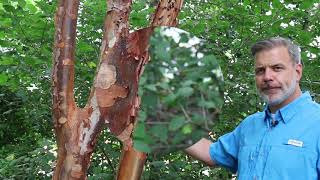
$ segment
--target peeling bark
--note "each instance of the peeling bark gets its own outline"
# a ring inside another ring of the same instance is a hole
[[[145,49],[143,49],[148,46],[150,36],[153,30],[154,26],[177,26],[177,16],[180,11],[182,6],[183,0],[161,0],[158,5],[151,24],[151,28],[148,28],[147,32],[139,31],[129,37],[128,50],[134,59],[138,60],[142,59],[144,64],[148,61],[144,58],[149,58],[148,53]],[[124,146],[122,150],[120,162],[118,171],[117,180],[139,180],[143,171],[144,164],[147,156],[147,154],[143,152],[138,151],[133,148],[131,139],[132,129],[129,125],[123,132],[124,136],[117,136],[123,143],[124,141]],[[143,67],[140,70],[138,78],[142,75]],[[139,103],[136,104],[137,108],[140,103]],[[143,48],[139,48],[141,45]],[[131,135],[128,137],[129,133]]]
[[[55,18],[55,24],[56,30],[55,35],[53,67],[53,118],[58,147],[58,154],[56,166],[53,177],[53,179],[72,179],[72,177],[78,178],[85,177],[85,172],[82,171],[83,167],[82,159],[75,156],[76,146],[74,146],[76,141],[74,141],[75,138],[72,132],[77,131],[76,127],[79,123],[77,121],[77,108],[75,104],[73,92],[74,84],[74,54],[75,38],[77,17],[78,11],[79,1],[75,0],[74,1],[70,0],[63,1],[59,1],[57,12]]]
[[[55,25],[56,29],[54,47],[53,72],[52,76],[53,82],[53,119],[58,148],[58,155],[56,165],[54,172],[53,179],[87,179],[86,175],[90,162],[90,158],[101,130],[106,126],[109,128],[111,133],[124,143],[121,161],[119,168],[118,179],[129,179],[126,177],[134,177],[139,180],[146,157],[145,153],[134,150],[131,137],[133,129],[136,123],[136,118],[140,103],[140,99],[137,94],[139,79],[143,71],[143,67],[149,61],[148,46],[149,38],[154,28],[148,28],[138,31],[129,34],[129,25],[128,20],[131,4],[131,0],[108,0],[107,13],[104,25],[104,34],[101,47],[100,62],[87,105],[83,108],[78,108],[74,100],[74,73],[76,26],[79,2],[78,0],[60,0],[58,6],[55,18]],[[177,16],[182,4],[182,0],[170,1],[172,0],[164,0],[159,3],[152,25],[175,25]]]
[[[53,67],[53,118],[58,147],[58,156],[54,173],[53,179],[86,179],[87,170],[90,162],[90,158],[98,137],[105,124],[109,125],[113,133],[119,135],[128,123],[125,120],[129,118],[136,106],[131,104],[135,104],[136,92],[130,92],[128,97],[128,88],[137,89],[137,85],[134,77],[135,69],[130,67],[130,61],[126,61],[126,43],[129,32],[128,27],[128,15],[130,11],[131,0],[115,1],[109,1],[106,22],[108,28],[105,32],[101,52],[100,66],[86,107],[82,109],[76,107],[73,91],[74,85],[74,52],[76,32],[76,26],[79,1],[65,0],[60,0],[55,18],[55,23],[56,29]],[[120,117],[120,121],[121,126],[117,126],[117,118]],[[125,109],[125,114],[119,116]],[[134,85],[130,85],[130,82],[134,82]],[[131,72],[125,72],[129,69]],[[139,62],[134,61],[137,65]]]
[[[177,26],[178,23],[177,18],[178,15],[182,7],[183,1],[184,0],[161,0],[158,5],[156,9],[156,11],[153,17],[151,25],[154,26]]]

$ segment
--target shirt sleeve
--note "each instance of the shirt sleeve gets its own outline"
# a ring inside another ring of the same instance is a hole
[[[238,157],[240,133],[240,126],[238,126],[235,130],[222,136],[215,142],[210,145],[209,152],[211,159],[218,165],[220,165],[229,169],[234,173],[237,171],[238,165]]]
[[[319,180],[320,176],[320,157],[318,154],[317,165],[317,172],[319,177],[318,178]],[[320,152],[320,137],[318,140],[318,152]]]

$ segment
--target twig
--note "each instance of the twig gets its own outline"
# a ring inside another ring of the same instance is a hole
[[[99,146],[98,146],[101,150],[102,153],[106,159],[108,164],[112,169],[112,173],[114,174],[115,173],[115,169],[112,163],[110,158],[109,158],[107,153],[105,152],[103,147]]]
[[[187,120],[187,122],[192,122],[191,118],[190,117],[182,105],[179,103],[179,105],[180,107],[183,112],[183,113],[185,116]]]

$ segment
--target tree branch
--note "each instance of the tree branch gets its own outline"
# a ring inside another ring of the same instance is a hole
[[[161,0],[158,5],[155,13],[152,17],[151,26],[177,26],[177,17],[182,7],[183,1],[184,0]]]

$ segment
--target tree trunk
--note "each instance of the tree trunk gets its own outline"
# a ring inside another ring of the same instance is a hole
[[[119,168],[118,172],[117,177],[116,179],[121,180],[136,180],[140,179],[142,173],[146,158],[147,158],[147,154],[143,152],[140,152],[134,149],[135,148],[131,148],[129,149],[123,149],[122,152],[120,160]]]
[[[67,0],[63,1],[61,0],[58,5],[55,21],[56,30],[55,34],[53,70],[53,118],[58,147],[58,154],[56,166],[53,179],[67,179],[80,178],[84,179],[86,172],[89,160],[84,153],[80,156],[79,149],[79,126],[88,117],[81,116],[80,113],[88,114],[88,109],[82,111],[77,108],[74,99],[74,91],[73,93],[74,85],[74,54],[76,26],[77,21],[79,1],[77,0]]]
[[[87,179],[87,172],[90,162],[90,158],[101,130],[107,125],[111,132],[124,143],[122,158],[119,168],[118,178],[133,177],[139,179],[146,158],[146,154],[134,150],[132,146],[131,134],[136,122],[136,117],[140,102],[140,100],[137,94],[139,78],[142,73],[143,66],[148,62],[148,45],[149,37],[152,32],[152,28],[147,29],[129,34],[129,25],[128,20],[131,4],[131,0],[108,0],[107,11],[104,27],[105,30],[102,42],[100,57],[100,63],[98,69],[90,95],[89,100],[84,108],[77,108],[74,98],[74,53],[79,0],[60,0],[55,19],[55,24],[56,28],[52,80],[53,78],[53,118],[58,148],[58,155],[55,170],[53,175],[53,179]],[[162,25],[159,20],[164,18],[164,16],[158,17],[159,11],[164,12],[164,10],[159,10],[159,7],[165,8],[169,11],[173,7],[175,13],[171,15],[172,19],[176,22],[176,17],[180,9],[175,8],[174,3],[181,5],[181,1],[161,1],[159,5],[155,16],[158,20],[154,19],[152,25]],[[127,168],[136,166],[135,170],[128,174]],[[166,20],[165,22],[174,22]],[[161,5],[163,2],[166,6]]]
[[[147,156],[147,154],[143,152],[136,150],[131,144],[131,147],[122,149],[121,157],[117,176],[117,180],[136,180],[140,179]],[[169,1],[171,0],[161,0],[158,5],[155,13],[151,22],[151,27],[160,26],[177,26],[177,16],[180,11],[182,6],[183,0]],[[149,38],[148,36],[147,40],[148,42]]]

